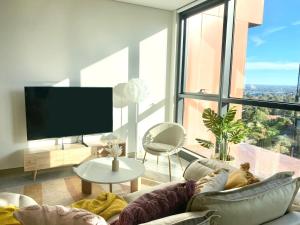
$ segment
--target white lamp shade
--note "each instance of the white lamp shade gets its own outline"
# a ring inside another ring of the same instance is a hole
[[[125,93],[125,87],[129,84],[125,83],[121,83],[117,85],[113,88],[113,106],[116,108],[122,108],[128,105],[128,99]]]
[[[145,100],[148,95],[148,90],[147,86],[145,82],[139,79],[132,79],[127,83],[129,84],[125,85],[124,90],[125,96],[127,96],[128,101],[135,103],[139,103]]]

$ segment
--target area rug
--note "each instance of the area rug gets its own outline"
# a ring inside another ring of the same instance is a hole
[[[104,184],[102,185],[96,184],[92,184],[92,195],[86,195],[81,193],[81,180],[76,176],[71,176],[69,177],[61,178],[43,182],[37,182],[20,186],[16,186],[8,188],[2,189],[1,188],[0,193],[4,191],[18,193],[26,195],[34,199],[38,204],[61,205],[68,206],[72,203],[76,201],[80,200],[84,198],[95,198],[99,193],[104,191],[107,192],[109,191],[109,186]],[[122,184],[113,184],[113,192],[122,196],[130,192],[130,182]],[[146,178],[142,178],[142,182],[141,189],[142,189],[156,185],[160,183]]]

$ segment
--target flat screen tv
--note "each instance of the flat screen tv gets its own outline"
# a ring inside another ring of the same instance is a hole
[[[27,139],[32,140],[82,135],[111,132],[113,128],[113,111],[112,88],[76,87],[25,87],[26,122],[27,130]]]

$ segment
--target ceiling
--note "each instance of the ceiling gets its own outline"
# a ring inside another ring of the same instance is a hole
[[[157,8],[167,10],[175,10],[180,8],[190,3],[196,1],[194,0],[116,0],[116,1],[140,5]]]

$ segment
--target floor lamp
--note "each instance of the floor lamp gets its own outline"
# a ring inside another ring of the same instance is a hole
[[[134,78],[129,81],[127,85],[124,86],[124,94],[128,100],[128,103],[134,103],[136,108],[135,113],[136,111],[135,120],[136,125],[138,121],[138,110],[137,105],[142,102],[148,97],[149,93],[148,88],[146,84],[143,80],[136,78]],[[137,134],[135,134],[135,138],[137,139]],[[136,152],[135,154],[135,159],[136,157]],[[137,144],[137,140],[136,143],[134,144]]]
[[[123,108],[127,106],[128,106],[128,99],[126,95],[125,94],[125,89],[128,84],[129,83],[121,83],[117,85],[113,88],[113,106],[116,108],[120,108],[121,117],[120,120],[121,124],[120,129],[120,135],[122,139],[123,131]]]

